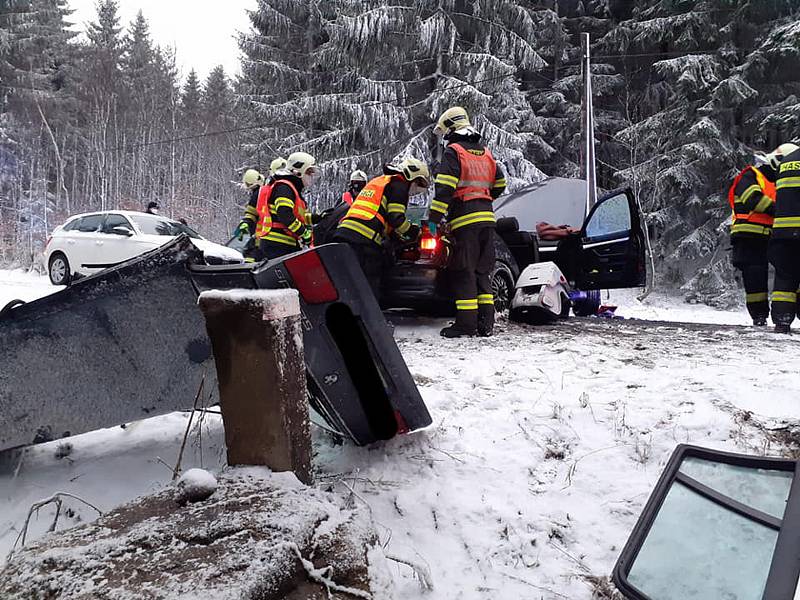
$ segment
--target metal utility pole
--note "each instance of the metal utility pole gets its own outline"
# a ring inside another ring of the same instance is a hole
[[[582,106],[582,136],[581,159],[581,175],[586,181],[586,215],[597,201],[596,168],[594,138],[594,122],[590,62],[590,38],[588,33],[581,33],[583,87]]]

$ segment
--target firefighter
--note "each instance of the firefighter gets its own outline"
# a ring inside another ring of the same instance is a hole
[[[800,280],[800,146],[792,143],[786,143],[781,145],[766,157],[768,162],[777,173],[775,184],[776,192],[775,215],[772,234],[768,251],[769,260],[775,268],[771,311],[776,333],[789,333],[791,324],[797,311],[797,296]]]
[[[446,215],[455,243],[448,268],[456,307],[456,321],[439,332],[445,337],[456,337],[477,335],[492,336],[494,321],[494,299],[491,284],[491,276],[495,263],[494,237],[496,220],[491,204],[505,189],[506,185],[503,171],[488,148],[481,143],[481,136],[471,124],[466,109],[459,107],[453,107],[444,112],[437,122],[434,133],[443,137],[446,144],[439,170],[435,178],[435,195],[429,213],[428,229],[435,235],[440,222]]]
[[[274,259],[297,251],[312,244],[313,236],[311,228],[313,217],[307,207],[302,193],[314,184],[317,174],[316,159],[306,152],[295,152],[288,157],[284,167],[276,171],[271,183],[260,190],[257,205],[258,221],[255,232],[259,250],[263,258]]]
[[[269,180],[265,182],[265,178],[260,172],[255,169],[249,169],[244,173],[242,181],[242,187],[250,192],[250,197],[245,209],[244,215],[235,233],[241,241],[245,235],[254,236],[258,217],[257,205],[260,189],[266,183],[271,184],[277,171],[284,168],[286,164],[286,159],[279,157],[272,161],[270,165],[270,176]]]
[[[391,233],[406,241],[414,241],[419,235],[419,227],[410,223],[405,216],[409,197],[421,192],[430,185],[430,173],[426,164],[414,158],[405,158],[398,164],[389,164],[384,167],[384,175],[372,179],[361,191],[339,225],[334,236],[335,241],[349,244],[356,254],[360,265],[374,293],[378,298],[380,287],[381,273],[384,266],[384,254],[383,243]]]
[[[259,192],[265,181],[263,176],[257,169],[247,169],[243,175],[241,186],[250,193],[250,197],[245,209],[245,213],[240,224],[234,233],[240,242],[246,235],[251,236],[243,250],[243,254],[246,262],[255,262],[260,260],[258,249],[253,237],[258,218],[256,209]]]
[[[342,202],[350,206],[351,206],[362,189],[366,186],[368,179],[366,173],[361,170],[354,170],[350,176],[349,187],[342,195]]]
[[[147,206],[146,209],[146,213],[148,214],[157,215],[159,214],[160,206],[158,202],[154,201],[150,201]]]
[[[765,156],[756,156],[756,165],[746,167],[736,176],[729,190],[728,199],[733,213],[731,230],[732,260],[733,266],[741,271],[745,289],[747,308],[755,326],[766,326],[766,320],[769,314],[768,289],[768,266],[767,251],[772,228],[775,203],[775,170],[765,162]]]

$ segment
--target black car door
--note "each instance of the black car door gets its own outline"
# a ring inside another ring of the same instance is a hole
[[[602,196],[594,206],[584,222],[580,235],[580,243],[571,245],[571,251],[574,255],[571,261],[575,268],[572,274],[576,287],[583,290],[636,287],[644,285],[646,276],[645,241],[639,210],[631,189],[623,188],[608,193]]]

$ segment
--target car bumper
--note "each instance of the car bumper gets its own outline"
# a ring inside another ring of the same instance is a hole
[[[432,263],[422,263],[400,262],[389,269],[384,276],[382,283],[381,296],[381,305],[385,308],[408,308],[426,310],[434,310],[443,305],[448,305],[452,303],[447,294],[446,275],[444,269]]]

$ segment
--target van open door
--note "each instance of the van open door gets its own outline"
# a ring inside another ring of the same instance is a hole
[[[638,207],[630,188],[622,188],[603,195],[594,206],[584,222],[580,235],[580,243],[565,244],[563,248],[559,248],[559,253],[570,254],[568,261],[572,267],[570,277],[577,289],[586,290],[640,287],[644,285],[646,277],[645,240]]]

